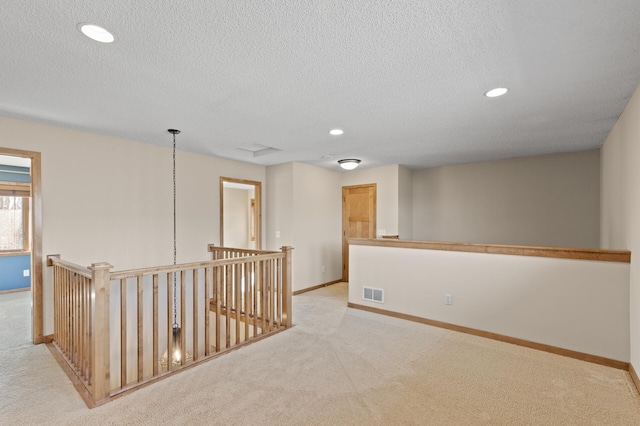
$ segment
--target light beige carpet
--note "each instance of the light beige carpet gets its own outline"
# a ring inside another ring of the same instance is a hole
[[[347,284],[340,284],[294,297],[295,328],[199,366],[92,410],[87,408],[45,346],[34,346],[29,343],[29,293],[0,296],[0,317],[4,326],[0,331],[0,424],[28,424],[199,425],[313,425],[317,424],[386,425],[640,425],[640,399],[627,372],[511,345],[346,308]]]

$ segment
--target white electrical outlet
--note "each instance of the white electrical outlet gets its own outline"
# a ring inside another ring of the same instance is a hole
[[[23,269],[23,276],[25,277],[29,277],[30,275],[30,271],[29,269],[25,269],[24,271]]]
[[[445,294],[444,297],[444,301],[445,305],[452,305],[452,295],[450,294]]]
[[[326,268],[325,265],[322,265],[321,268],[321,272],[324,273],[326,272]]]
[[[280,231],[276,231],[275,233],[275,237],[278,238],[282,237],[281,236]]]

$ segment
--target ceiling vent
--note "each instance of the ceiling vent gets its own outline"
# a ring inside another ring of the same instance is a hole
[[[252,157],[258,157],[278,152],[282,150],[275,148],[255,143],[250,145],[242,147],[236,149],[244,151],[251,153]]]
[[[363,287],[363,297],[362,295],[363,300],[381,303],[384,303],[384,290],[375,288],[367,287]]]

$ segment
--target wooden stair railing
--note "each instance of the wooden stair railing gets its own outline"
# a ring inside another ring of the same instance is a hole
[[[53,267],[54,287],[54,337],[52,346],[72,372],[74,378],[82,384],[90,398],[85,400],[90,407],[107,402],[112,398],[179,371],[185,367],[208,360],[221,354],[292,326],[291,247],[283,247],[281,252],[273,252],[227,248],[209,245],[213,260],[201,262],[113,272],[110,263],[97,263],[88,268],[73,264],[54,255],[48,257],[48,265]],[[181,327],[180,340],[180,357],[178,365],[170,361],[173,316],[178,316]],[[174,308],[173,291],[174,278],[177,292],[177,302]]]

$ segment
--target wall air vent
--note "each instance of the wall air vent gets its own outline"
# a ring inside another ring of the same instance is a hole
[[[363,300],[381,303],[384,303],[384,290],[375,288],[367,287],[363,287],[363,297],[362,295]]]

